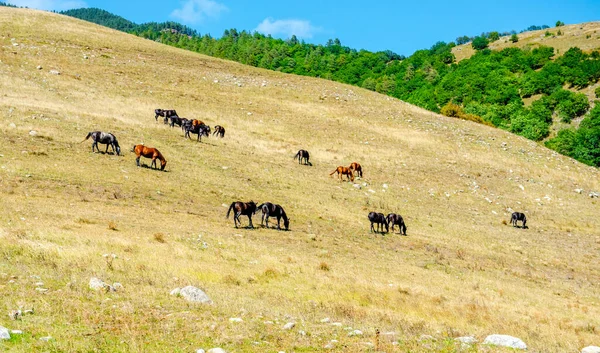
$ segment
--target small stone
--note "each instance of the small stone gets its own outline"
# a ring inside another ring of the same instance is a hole
[[[574,191],[579,194],[581,194],[583,191],[583,189],[577,188],[579,189],[575,189]]]
[[[19,335],[23,334],[23,331],[21,330],[11,330],[10,333],[15,335]]]
[[[230,318],[229,321],[233,323],[236,323],[243,322],[243,319],[239,318],[235,317],[237,318]]]
[[[175,296],[179,296],[181,291],[181,289],[180,288],[177,288],[173,289],[170,293],[170,295]]]
[[[388,184],[384,184],[381,186],[385,189],[389,188],[388,187]]]
[[[39,65],[35,68],[38,70],[42,70],[44,68],[40,65]]]
[[[330,322],[330,318],[326,317],[328,318],[321,319],[320,322],[323,323],[328,323]]]
[[[124,289],[123,285],[121,283],[117,282],[116,282],[114,283],[113,283],[112,287],[114,291],[119,291]]]
[[[32,129],[29,133],[30,136],[36,136],[38,134],[37,131],[33,130]]]
[[[196,350],[196,353],[205,353],[205,350],[203,349],[200,349]]]
[[[60,72],[56,70],[50,70],[49,73],[53,75],[60,75]]]
[[[38,287],[34,289],[39,292],[44,293],[49,291],[50,290],[46,288],[42,288]]]
[[[581,351],[581,353],[600,353],[600,347],[596,346],[590,346],[583,348]]]
[[[10,123],[9,126],[11,128],[16,128],[16,124],[14,123]]]
[[[284,330],[289,330],[295,327],[296,323],[294,322],[290,322],[286,323],[283,327]]]
[[[343,326],[342,323],[338,322],[334,322],[330,324],[333,326],[341,327]]]
[[[45,337],[40,337],[40,340],[46,342],[51,341],[49,340],[53,340],[53,337],[49,336],[43,336]]]
[[[523,341],[518,338],[507,335],[494,334],[486,337],[483,343],[485,345],[492,345],[508,347],[516,349],[523,349],[523,350],[527,349],[527,345]]]
[[[467,345],[472,345],[476,343],[477,341],[477,339],[471,336],[465,336],[456,338],[455,337],[455,341],[461,342],[462,344]]]
[[[213,349],[209,349],[207,353],[227,353],[224,349],[220,348],[211,348]]]
[[[0,327],[0,340],[6,340],[10,339],[10,334],[8,329],[1,326]]]
[[[349,331],[348,336],[359,336],[363,335],[363,332],[359,330],[354,330],[350,332]]]
[[[306,336],[306,332],[302,330],[299,330],[298,333],[302,336]]]
[[[105,283],[100,279],[93,277],[92,277],[89,282],[89,288],[93,290],[97,290],[104,289],[107,284]]]
[[[180,294],[185,299],[192,302],[198,302],[204,304],[212,304],[212,301],[205,292],[200,289],[193,286],[188,286],[181,289]]]

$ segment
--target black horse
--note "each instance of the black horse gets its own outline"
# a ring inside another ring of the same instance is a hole
[[[229,208],[227,214],[226,218],[228,218],[232,210],[234,210],[234,223],[236,228],[238,228],[238,223],[241,225],[240,215],[246,215],[249,219],[249,227],[254,229],[252,222],[252,216],[256,211],[256,206],[255,202],[251,201],[247,203],[242,202],[238,201],[232,203]]]
[[[513,226],[514,227],[518,227],[517,225],[517,221],[522,221],[522,228],[524,229],[528,229],[528,227],[526,225],[527,221],[526,217],[524,213],[517,212],[513,212],[511,217],[511,221],[510,221]]]
[[[173,116],[178,116],[178,115],[175,110],[171,110],[155,109],[155,118],[156,122],[159,116],[165,117],[164,118],[164,123],[166,124],[168,123],[168,119]]]
[[[214,130],[213,135],[217,135],[218,138],[219,136],[224,139],[225,129],[225,128],[219,125],[216,125],[214,128]]]
[[[379,232],[383,233],[383,227],[385,226],[386,231],[384,232],[389,232],[389,228],[387,220],[383,213],[379,213],[371,212],[368,214],[368,218],[371,223],[371,232],[375,232]],[[377,231],[375,231],[374,227],[373,226],[374,223],[377,224]],[[379,230],[380,228],[381,226],[381,230]]]
[[[210,135],[211,130],[209,126],[203,124],[201,125],[191,125],[185,124],[185,133],[184,137],[190,138],[191,140],[190,133],[199,135],[198,136],[196,141],[201,141],[201,136],[205,135],[203,136],[209,137]]]
[[[393,213],[391,213],[387,215],[386,219],[389,225],[390,223],[391,225],[391,230],[393,233],[394,229],[394,225],[398,225],[399,226],[400,234],[403,235],[407,235],[406,232],[407,227],[406,226],[404,221],[401,215]]]
[[[181,118],[177,116],[171,116],[170,118],[169,116],[170,122],[169,126],[173,127],[176,125],[183,127],[183,124],[189,119],[183,118]]]
[[[311,164],[309,161],[310,156],[308,151],[302,149],[297,152],[297,153],[294,157],[294,159],[298,159],[299,164],[303,164],[312,166],[312,162]],[[304,163],[301,162],[304,161]]]
[[[268,227],[268,221],[269,217],[277,217],[277,229],[281,231],[280,222],[281,218],[283,218],[285,230],[289,230],[289,219],[286,214],[282,206],[268,202],[265,202],[257,207],[255,213],[262,209],[261,227],[265,221],[267,229]]]
[[[89,132],[85,138],[82,142],[83,142],[92,137],[93,141],[92,146],[92,153],[97,149],[99,153],[100,151],[98,147],[98,143],[106,144],[106,148],[105,153],[107,153],[109,146],[112,146],[113,151],[119,156],[121,150],[118,142],[115,136],[111,133],[107,133],[99,131],[95,131],[93,132]]]

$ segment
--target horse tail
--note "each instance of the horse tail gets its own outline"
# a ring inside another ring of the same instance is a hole
[[[266,203],[261,203],[263,204],[258,205],[255,210],[254,213],[255,214],[257,214],[255,213],[259,211],[257,210],[262,210],[262,208],[265,204]]]
[[[338,170],[337,169],[335,170],[329,174],[330,176],[337,172]]]
[[[232,202],[227,212],[226,218],[229,218],[230,212],[234,207],[235,206],[235,202]]]
[[[296,155],[295,155],[293,159],[296,160],[294,159],[299,159],[300,157],[300,151],[298,151]]]
[[[80,143],[84,142],[91,137],[92,133],[93,132],[89,132],[85,138]]]
[[[402,222],[401,227],[402,232],[405,236],[406,234],[406,232],[407,228],[404,222]]]

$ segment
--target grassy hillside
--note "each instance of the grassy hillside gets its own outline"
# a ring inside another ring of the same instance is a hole
[[[452,338],[472,334],[481,341],[490,333],[510,334],[525,340],[531,352],[572,352],[597,342],[600,325],[598,202],[587,193],[600,190],[598,171],[553,152],[529,140],[490,127],[441,116],[377,93],[333,82],[266,71],[185,51],[60,15],[24,9],[0,8],[0,307],[5,311],[34,308],[35,312],[12,322],[6,314],[0,316],[0,325],[25,332],[0,343],[2,350],[13,352],[50,351],[187,352],[219,346],[231,352],[319,352],[334,339],[333,352],[366,351],[461,351]],[[232,200],[280,202],[291,217],[291,231],[235,229],[225,214]],[[91,152],[90,142],[80,143],[88,132],[98,129],[115,133],[124,151],[141,142],[160,149],[168,161],[166,173],[137,167],[132,152],[120,157]],[[208,138],[201,143],[183,140],[181,131],[155,122],[153,109],[176,108],[181,116],[226,126],[226,139]],[[369,234],[368,211],[401,213],[408,224],[408,236]],[[194,305],[168,294],[172,289],[190,284],[204,289],[214,302],[211,306]],[[336,166],[360,161],[366,174],[357,186],[327,176]],[[125,289],[112,293],[94,292],[87,287],[91,277],[122,283]],[[530,229],[515,229],[506,224],[512,210],[526,212]],[[291,158],[299,148],[309,149],[314,167],[300,166]],[[362,330],[363,336],[348,336],[349,328]],[[503,351],[476,345],[471,351]],[[286,322],[296,322],[293,330],[281,329]]]

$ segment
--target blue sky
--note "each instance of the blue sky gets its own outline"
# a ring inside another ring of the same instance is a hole
[[[519,31],[532,25],[546,24],[553,27],[558,19],[568,24],[600,20],[600,0],[557,0],[535,1],[519,0],[493,1],[451,1],[431,0],[409,1],[358,1],[354,0],[338,1],[309,0],[297,1],[251,0],[177,0],[173,1],[135,0],[3,0],[21,6],[50,10],[62,10],[81,7],[98,7],[138,23],[153,21],[160,22],[171,20],[185,24],[197,30],[202,34],[209,33],[215,37],[220,37],[225,29],[234,28],[271,34],[275,37],[287,38],[294,34],[308,42],[318,44],[324,43],[330,38],[339,38],[343,45],[358,49],[366,49],[372,51],[391,50],[399,54],[410,55],[416,50],[430,47],[439,40],[449,42],[462,35],[474,35],[495,30],[500,32],[514,30]]]

